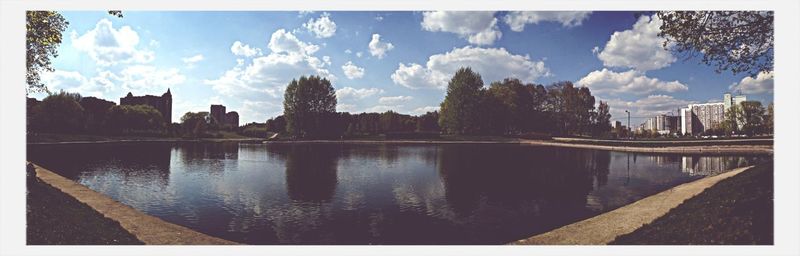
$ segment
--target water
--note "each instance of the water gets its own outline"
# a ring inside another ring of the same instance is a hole
[[[677,185],[729,169],[765,160],[764,156],[693,156],[638,154],[593,150],[520,145],[350,145],[326,144],[159,143],[28,146],[28,159],[127,205],[170,222],[221,238],[248,244],[500,244],[537,234],[611,210]]]

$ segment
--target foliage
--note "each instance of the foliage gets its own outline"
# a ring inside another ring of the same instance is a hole
[[[166,124],[162,115],[158,110],[148,105],[115,105],[107,110],[105,126],[107,130],[115,134],[128,134],[137,133],[160,134],[165,132]]]
[[[480,131],[480,105],[482,93],[483,82],[481,76],[467,67],[468,68],[460,68],[449,82],[445,99],[441,104],[441,109],[439,123],[444,132],[454,134],[478,134]]]
[[[428,112],[418,117],[416,123],[416,131],[421,132],[439,132],[440,128],[438,124],[439,114],[438,110],[433,112]]]
[[[181,118],[181,128],[184,136],[191,137],[203,137],[207,135],[207,131],[212,123],[212,118],[208,112],[186,112]]]
[[[245,136],[260,138],[264,138],[268,137],[269,130],[268,129],[268,125],[263,123],[257,123],[253,122],[255,123],[249,123],[241,127],[240,135],[241,134]]]
[[[612,127],[610,119],[611,119],[610,109],[608,103],[600,100],[595,117],[593,131],[593,135],[597,136],[610,132]]]
[[[774,103],[770,103],[767,108],[766,114],[764,120],[764,133],[769,134],[774,134]]]
[[[688,59],[702,55],[702,62],[707,65],[714,66],[718,73],[728,69],[734,74],[745,72],[752,76],[762,72],[772,71],[773,67],[774,41],[774,20],[772,11],[662,11],[656,13],[663,22],[660,28],[659,36],[665,38],[664,47]]]
[[[63,91],[46,97],[39,103],[34,106],[31,111],[29,123],[31,131],[44,132],[69,133],[76,133],[82,131],[84,126],[84,110],[78,102],[80,99],[80,94],[72,94]]]
[[[272,118],[266,121],[266,127],[267,131],[275,133],[281,133],[286,132],[286,121],[285,116],[281,115],[274,118]]]
[[[29,92],[36,92],[47,91],[47,87],[41,82],[40,74],[44,72],[53,71],[51,59],[58,56],[58,48],[62,40],[62,33],[70,23],[58,12],[50,11],[27,11],[26,14],[26,80]]]
[[[86,97],[80,99],[79,103],[83,107],[85,116],[85,130],[89,133],[99,134],[103,132],[103,124],[105,124],[106,114],[110,108],[116,105],[114,102],[108,101],[94,97]]]
[[[724,130],[724,134],[730,135],[731,134],[738,134],[740,131],[741,124],[740,126],[739,118],[742,114],[742,110],[738,104],[730,107],[724,114],[724,119],[722,123],[722,129]]]
[[[292,80],[286,89],[284,97],[284,116],[286,119],[286,130],[293,136],[300,138],[313,138],[322,136],[331,135],[326,130],[326,121],[334,118],[337,101],[334,88],[327,79],[316,76],[307,77],[303,76],[298,80]]]
[[[741,129],[743,133],[750,135],[760,134],[764,133],[764,122],[766,111],[761,102],[755,101],[746,101],[741,103],[741,114],[738,118],[738,121],[741,125]]]

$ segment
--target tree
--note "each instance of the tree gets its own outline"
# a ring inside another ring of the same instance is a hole
[[[62,92],[50,95],[45,98],[39,103],[34,106],[30,114],[31,116],[30,125],[32,130],[44,132],[69,133],[77,133],[83,131],[84,127],[84,110],[79,103],[81,96],[78,94]]]
[[[774,35],[774,20],[772,11],[661,11],[656,14],[663,22],[660,28],[659,36],[667,40],[663,44],[664,48],[681,55],[688,59],[702,55],[702,62],[707,65],[714,66],[718,73],[729,69],[734,75],[744,71],[753,77],[761,72],[773,71]]]
[[[495,98],[502,105],[500,111],[494,112],[493,115],[497,115],[501,121],[502,125],[501,129],[503,133],[519,133],[525,130],[529,127],[528,121],[534,108],[533,105],[533,95],[529,90],[519,79],[507,79],[500,82],[493,82],[488,90],[489,95]]]
[[[108,110],[116,104],[114,102],[108,101],[94,97],[84,97],[79,100],[79,104],[83,107],[84,111],[86,131],[90,133],[98,133],[102,132],[103,124],[105,121]]]
[[[740,103],[741,110],[741,114],[738,119],[742,131],[746,134],[751,135],[760,134],[764,132],[764,118],[766,111],[761,102],[755,101],[747,101]]]
[[[611,117],[609,105],[605,101],[600,101],[597,109],[597,113],[595,116],[593,134],[596,135],[600,135],[610,131],[612,127],[610,121]]]
[[[58,47],[62,40],[62,33],[70,23],[58,12],[50,11],[26,11],[26,66],[27,70],[26,75],[26,81],[28,85],[28,92],[34,92],[47,91],[46,86],[41,82],[40,73],[54,70],[51,65],[51,58],[58,57]]]
[[[205,135],[207,130],[212,123],[212,118],[208,112],[186,112],[181,118],[181,127],[185,136],[194,137],[201,137]]]
[[[770,103],[767,108],[767,112],[765,116],[764,124],[765,130],[764,132],[768,134],[774,134],[774,103]]]
[[[437,132],[441,130],[438,124],[439,114],[437,110],[432,112],[428,112],[422,115],[417,118],[416,130],[420,132]]]
[[[151,134],[152,133],[163,134],[166,127],[166,124],[162,115],[158,110],[148,105],[115,105],[108,109],[106,116],[105,127],[113,133],[120,134],[145,133]]]
[[[286,132],[286,120],[283,115],[281,115],[271,119],[266,120],[266,127],[267,131],[275,133],[279,133]]]
[[[472,71],[469,67],[465,68],[462,67],[457,71],[449,82],[445,99],[441,104],[439,124],[445,133],[460,134],[475,134],[479,132],[480,128],[480,116],[479,112],[481,99],[481,90],[483,83],[481,76],[477,73]]]
[[[724,115],[724,119],[722,123],[722,128],[725,134],[735,134],[739,133],[741,125],[740,124],[739,119],[742,114],[742,110],[738,104],[732,106],[727,110],[725,111]]]
[[[284,116],[287,122],[287,132],[296,137],[301,138],[309,138],[318,137],[326,134],[325,129],[331,127],[326,127],[325,120],[330,120],[336,112],[337,101],[334,89],[329,80],[315,76],[307,77],[303,76],[298,80],[292,80],[286,89],[284,97]]]

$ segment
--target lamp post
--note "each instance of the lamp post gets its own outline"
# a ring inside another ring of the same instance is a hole
[[[627,113],[628,120],[627,121],[628,137],[630,138],[631,127],[630,126],[630,112],[627,110],[624,111]]]

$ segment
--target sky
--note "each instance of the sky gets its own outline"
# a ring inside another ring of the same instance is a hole
[[[178,122],[185,112],[209,111],[210,104],[221,104],[240,114],[240,123],[263,122],[282,113],[283,91],[290,81],[304,75],[319,75],[331,81],[338,98],[337,110],[355,113],[392,111],[416,115],[435,110],[445,97],[447,82],[458,68],[467,66],[481,74],[485,84],[511,77],[530,83],[547,85],[559,81],[571,81],[577,85],[589,87],[596,98],[609,103],[613,120],[627,121],[625,110],[631,110],[631,124],[635,125],[656,114],[678,114],[677,109],[693,103],[720,102],[725,92],[739,92],[766,105],[773,101],[773,72],[750,77],[746,74],[719,73],[695,59],[686,60],[663,49],[663,39],[657,36],[661,22],[657,17],[629,12],[441,12],[367,12],[361,11],[309,12],[276,11],[260,12],[184,12],[124,11],[121,19],[103,12],[61,12],[69,22],[53,65],[55,71],[42,74],[42,80],[51,91],[65,90],[117,102],[129,92],[135,95],[161,95],[169,89],[173,96],[173,122]],[[40,99],[46,95],[40,93],[31,95]]]

